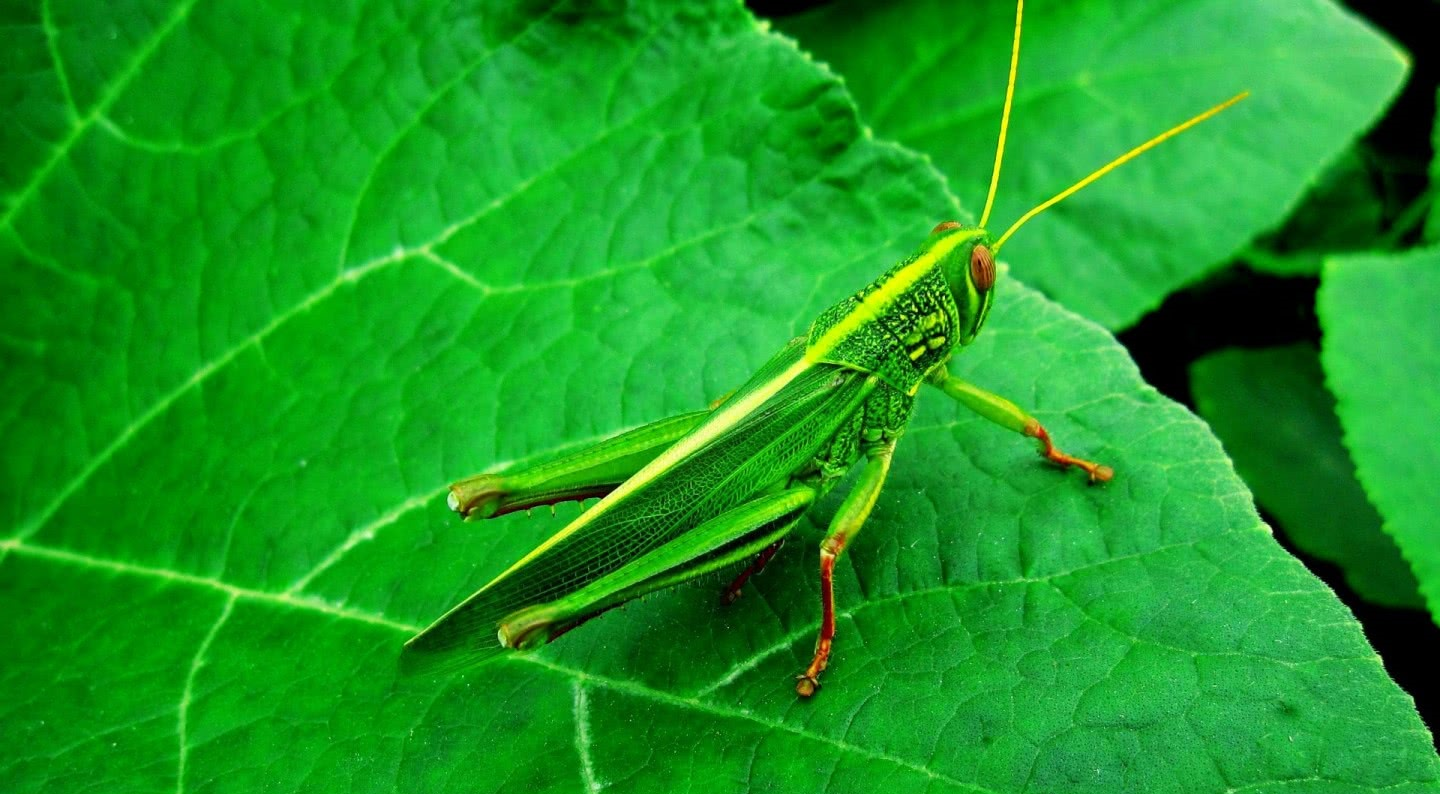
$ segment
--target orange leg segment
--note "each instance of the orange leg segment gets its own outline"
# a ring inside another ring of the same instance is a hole
[[[767,547],[726,587],[721,596],[722,602],[727,605],[733,603],[740,597],[743,587],[751,576],[760,572],[784,543],[780,541]]]
[[[975,386],[952,375],[941,367],[930,376],[929,382],[983,417],[1001,426],[1039,441],[1041,456],[1063,468],[1076,467],[1086,472],[1091,483],[1106,482],[1113,478],[1115,473],[1111,467],[1068,455],[1057,448],[1041,423],[1014,403],[998,395]]]
[[[857,483],[839,508],[821,545],[820,554],[820,567],[822,614],[820,629],[811,663],[797,678],[796,693],[802,697],[811,697],[820,686],[819,675],[828,666],[836,627],[833,588],[833,572],[835,563],[848,544],[862,528],[881,492],[889,467],[895,443],[893,439],[867,450],[868,460]]]
[[[1047,431],[1038,421],[1031,418],[1027,422],[1023,431],[1024,435],[1037,439],[1041,445],[1041,454],[1047,459],[1064,468],[1075,466],[1086,472],[1091,483],[1104,482],[1113,479],[1114,471],[1111,467],[1068,455],[1055,447]]]
[[[820,561],[822,612],[821,626],[813,658],[806,670],[797,677],[796,692],[803,697],[811,697],[819,687],[819,675],[828,665],[835,629],[833,586],[833,567],[838,554],[822,546]]]

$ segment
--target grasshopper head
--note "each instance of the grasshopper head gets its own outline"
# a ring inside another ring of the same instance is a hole
[[[932,248],[943,244],[950,246],[938,264],[950,288],[960,315],[961,345],[969,344],[978,333],[988,315],[993,298],[996,278],[996,265],[992,254],[993,242],[989,233],[979,228],[965,227],[953,220],[938,224],[932,232],[928,243]]]

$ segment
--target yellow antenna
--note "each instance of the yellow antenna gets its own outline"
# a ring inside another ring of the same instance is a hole
[[[1023,11],[1023,0],[1018,0],[1017,5],[1012,48],[1012,52],[998,143],[987,197],[979,224],[979,228],[985,228],[994,202],[1004,153],[1016,79],[1021,38]]]
[[[1118,157],[1063,191],[1025,213],[1001,235],[992,247],[992,254],[997,253],[1012,234],[1022,225],[1040,213],[1082,189],[1116,168],[1161,143],[1214,116],[1249,96],[1249,91],[1239,94],[1180,124],[1156,136]]]

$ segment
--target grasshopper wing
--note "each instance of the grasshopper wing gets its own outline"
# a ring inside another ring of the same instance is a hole
[[[803,340],[793,341],[702,423],[604,499],[408,642],[404,666],[414,672],[457,670],[491,660],[507,649],[497,634],[500,624],[512,613],[562,598],[670,543],[713,518],[772,489],[786,485],[794,473],[804,470],[876,387],[876,379],[860,371],[805,360]],[[597,604],[592,616],[612,605]]]

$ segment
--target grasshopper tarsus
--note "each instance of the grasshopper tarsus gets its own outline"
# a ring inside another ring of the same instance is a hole
[[[796,676],[796,684],[795,689],[798,696],[808,698],[814,695],[819,688],[820,684],[817,677],[804,674]]]
[[[1094,485],[1102,484],[1113,479],[1115,473],[1112,467],[1077,458],[1057,451],[1053,454],[1041,453],[1047,460],[1062,469],[1077,468],[1085,473],[1089,484]]]
[[[820,686],[819,675],[827,668],[832,646],[832,639],[823,635],[817,642],[814,658],[808,668],[796,677],[796,694],[802,697],[812,697]]]
[[[1048,432],[1038,421],[1031,419],[1026,424],[1023,431],[1025,435],[1035,438],[1041,446],[1040,453],[1045,459],[1064,469],[1075,467],[1085,472],[1091,485],[1111,481],[1115,473],[1112,467],[1069,455],[1058,449],[1054,444]]]

